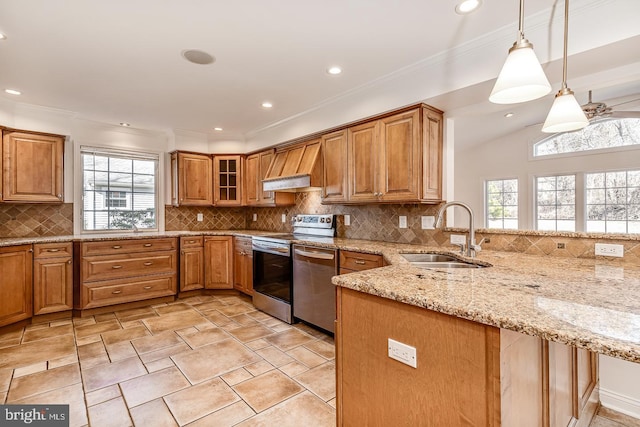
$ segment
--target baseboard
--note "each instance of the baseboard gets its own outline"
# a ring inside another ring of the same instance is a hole
[[[614,392],[600,387],[600,397],[601,405],[605,407],[635,418],[640,418],[640,400]]]

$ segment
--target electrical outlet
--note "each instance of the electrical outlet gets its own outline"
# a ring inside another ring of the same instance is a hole
[[[286,214],[282,214],[281,221],[282,219],[282,223],[286,223]]]
[[[450,242],[453,244],[459,245],[460,244],[466,244],[466,237],[465,235],[461,235],[451,234],[450,238]]]
[[[257,213],[253,213],[252,217],[252,221],[255,221],[253,222],[257,221]]]
[[[399,216],[399,228],[407,228],[407,217],[405,216]]]
[[[389,357],[414,368],[417,368],[417,359],[416,348],[394,340],[389,338],[388,341],[388,357]]]
[[[598,255],[612,257],[624,257],[624,246],[616,244],[607,244],[595,243],[595,255]]]
[[[350,216],[351,215],[344,215],[344,224],[345,226],[349,226],[351,225]]]
[[[197,213],[197,220],[198,222],[202,222],[203,220],[203,213]]]
[[[421,216],[421,228],[424,229],[434,229],[435,216]]]

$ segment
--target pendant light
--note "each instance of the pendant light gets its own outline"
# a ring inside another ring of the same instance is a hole
[[[490,102],[501,104],[509,104],[525,102],[539,98],[551,92],[551,86],[533,50],[533,46],[524,36],[523,28],[524,24],[524,0],[520,0],[520,8],[518,38],[510,49],[506,60],[489,97]]]
[[[552,106],[542,128],[542,132],[549,133],[566,132],[581,129],[587,126],[589,122],[584,112],[574,96],[574,92],[567,87],[567,57],[569,0],[565,0],[564,31],[563,73],[562,87],[556,95]]]

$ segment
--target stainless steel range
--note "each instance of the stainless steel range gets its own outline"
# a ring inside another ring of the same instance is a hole
[[[331,215],[297,215],[292,219],[293,227],[293,233],[286,233],[267,236],[257,236],[252,238],[254,261],[254,280],[253,285],[254,291],[253,302],[255,307],[288,323],[294,323],[293,308],[295,301],[293,275],[293,262],[291,246],[295,240],[302,240],[314,242],[331,242],[335,233],[335,217]]]

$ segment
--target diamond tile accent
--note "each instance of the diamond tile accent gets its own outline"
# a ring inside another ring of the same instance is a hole
[[[0,236],[9,238],[26,237],[39,237],[69,235],[73,234],[73,203],[66,203],[64,204],[47,205],[33,204],[0,204]]]

